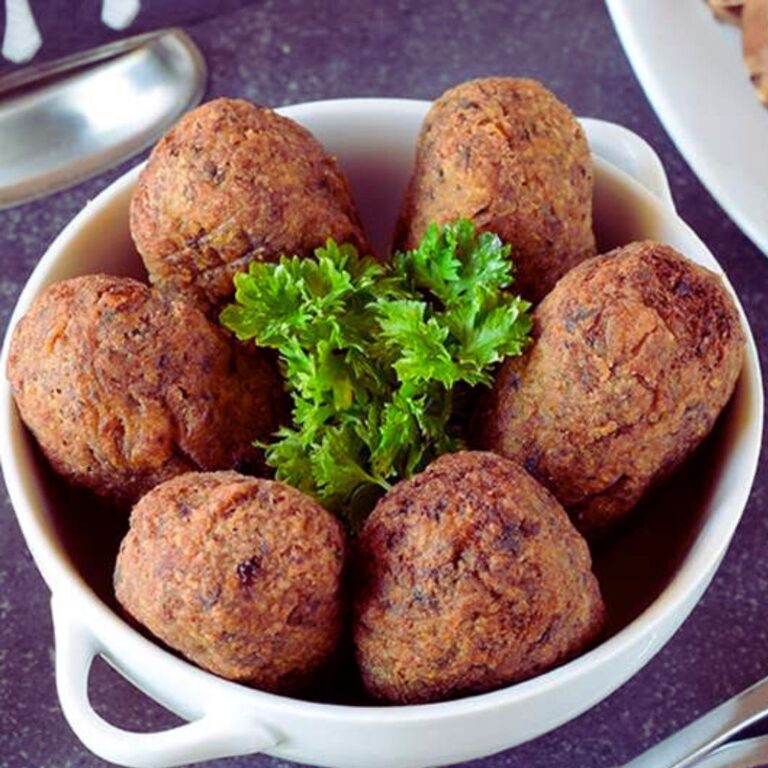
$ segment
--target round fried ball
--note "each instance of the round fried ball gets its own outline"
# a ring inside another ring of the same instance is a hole
[[[7,373],[21,418],[33,433],[54,469],[68,480],[120,505],[130,505],[157,483],[193,469],[259,468],[261,454],[251,443],[256,438],[266,439],[277,427],[283,410],[282,382],[272,359],[257,349],[245,351],[230,344],[226,336],[200,312],[178,301],[165,298],[133,279],[93,274],[56,283],[41,294],[13,331]]]
[[[381,700],[403,703],[429,702],[491,689],[540,673],[584,649],[596,636],[603,624],[604,608],[587,546],[555,499],[520,467],[492,453],[461,452],[442,456],[419,475],[398,484],[377,505],[360,534],[358,560],[362,570],[354,610],[354,637],[359,666],[368,691]]]
[[[418,142],[415,165],[401,214],[395,240],[408,249],[416,246],[431,222],[442,224],[460,218],[471,219],[480,231],[493,231],[512,246],[512,256],[517,266],[515,289],[525,298],[538,302],[571,267],[595,254],[592,215],[593,175],[589,148],[583,130],[568,108],[537,81],[500,77],[470,81],[448,90],[434,103],[425,120]]]
[[[341,580],[345,557],[345,540],[341,524],[316,502],[290,486],[277,482],[247,477],[234,472],[189,473],[163,483],[144,496],[133,509],[130,529],[120,547],[114,576],[115,594],[126,612],[158,638],[201,667],[223,677],[275,692],[290,692],[303,685],[334,652],[340,636],[343,613]]]
[[[475,420],[480,445],[521,463],[559,499],[583,532],[595,533],[622,517],[651,485],[673,471],[705,437],[732,394],[742,366],[745,337],[734,301],[718,276],[688,260],[669,246],[644,240],[584,262],[564,277],[534,312],[534,343],[527,356],[505,360],[491,393]]]
[[[202,105],[184,116],[156,145],[134,191],[130,211],[131,232],[153,284],[168,295],[179,296],[211,315],[233,298],[232,275],[245,270],[251,261],[274,261],[282,254],[309,255],[329,238],[354,244],[361,252],[369,249],[344,175],[337,163],[305,128],[267,108],[246,101],[220,98]]]

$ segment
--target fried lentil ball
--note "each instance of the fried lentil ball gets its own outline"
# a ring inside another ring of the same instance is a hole
[[[282,254],[310,254],[329,238],[354,244],[361,252],[369,250],[345,177],[337,163],[305,128],[267,108],[241,100],[218,99],[202,105],[184,116],[156,145],[140,177],[131,201],[130,222],[132,235],[154,285],[171,296],[180,296],[212,316],[233,297],[232,275],[245,270],[251,261],[272,261]]]
[[[734,301],[718,276],[692,262],[667,245],[648,241],[633,243],[583,263],[566,275],[534,312],[534,344],[526,356],[504,361],[491,393],[475,418],[479,444],[521,463],[560,500],[583,532],[595,533],[615,522],[634,506],[649,486],[673,472],[705,437],[732,394],[742,366],[745,337]]]
[[[493,453],[461,452],[442,456],[420,474],[395,486],[376,506],[360,534],[357,560],[361,571],[354,609],[354,638],[359,666],[368,691],[381,700],[403,703],[429,702],[492,689],[539,673],[583,650],[596,637],[604,620],[604,608],[587,546],[555,499],[519,466]]]
[[[13,331],[7,373],[21,418],[31,430],[54,469],[66,479],[120,505],[130,505],[157,483],[189,470],[258,467],[261,453],[251,445],[255,438],[267,438],[277,426],[282,415],[282,382],[272,359],[255,349],[246,353],[234,346],[203,314],[181,302],[161,297],[147,286],[130,278],[93,275],[56,282],[38,297]]]
[[[415,164],[394,240],[402,247],[415,248],[431,221],[440,225],[459,218],[470,218],[481,231],[493,231],[512,246],[512,255],[517,266],[515,290],[528,300],[539,301],[570,268],[596,253],[592,225],[592,200],[593,178],[590,152],[583,130],[568,108],[541,84],[531,80],[496,77],[465,82],[447,91],[434,103],[425,120],[418,141]]]
[[[203,668],[221,676],[271,691],[290,692],[302,686],[333,654],[341,633],[343,610],[341,579],[345,558],[345,538],[340,522],[313,500],[288,485],[229,472],[185,474],[161,484],[144,496],[132,510],[130,529],[119,549],[114,579],[116,597],[128,614],[163,642]]]

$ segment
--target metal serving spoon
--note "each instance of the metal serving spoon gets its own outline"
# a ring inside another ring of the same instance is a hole
[[[181,30],[175,29],[133,37],[51,62],[18,70],[0,78],[0,208],[9,207],[62,189],[114,166],[153,143],[188,109],[200,102],[206,81],[206,67],[201,54],[190,38]]]
[[[768,715],[768,677],[733,697],[626,764],[624,768],[696,768],[754,768],[768,764],[768,735],[730,743],[726,742],[751,725]]]

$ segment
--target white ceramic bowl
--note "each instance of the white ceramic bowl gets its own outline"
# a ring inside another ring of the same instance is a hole
[[[612,616],[609,636],[594,649],[546,674],[494,692],[438,704],[389,707],[357,707],[309,702],[268,694],[217,678],[170,653],[129,627],[109,605],[109,572],[114,550],[98,566],[88,560],[89,541],[99,523],[78,524],[79,540],[66,521],[89,515],[50,474],[17,416],[5,378],[0,385],[0,456],[9,493],[30,551],[51,590],[56,642],[56,678],[63,710],[71,726],[86,746],[107,760],[129,766],[170,766],[220,756],[263,751],[280,757],[323,766],[386,768],[413,768],[462,761],[499,751],[537,736],[573,718],[620,686],[652,657],[687,617],[713,576],[744,509],[757,465],[763,417],[762,389],[755,343],[749,334],[745,366],[735,396],[706,446],[668,485],[658,491],[608,549],[596,552],[596,567]],[[380,249],[387,241],[411,165],[415,139],[428,103],[398,100],[361,99],[298,105],[281,111],[307,126],[344,166],[372,240]],[[625,129],[598,121],[583,120],[596,159],[595,227],[602,249],[640,238],[654,238],[671,244],[697,262],[722,272],[707,248],[675,214],[661,164],[646,143]],[[140,275],[142,270],[127,229],[129,198],[138,174],[138,167],[114,183],[85,208],[59,236],[42,259],[20,297],[8,333],[36,296],[54,280],[96,271]],[[103,721],[90,707],[86,686],[91,660],[99,653],[146,693],[191,723],[156,734],[130,734]],[[7,337],[2,362],[5,370]]]

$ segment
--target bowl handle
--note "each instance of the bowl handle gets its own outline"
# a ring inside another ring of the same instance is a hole
[[[628,174],[675,212],[675,208],[666,174],[658,156],[651,146],[641,137],[625,127],[606,121],[582,117],[580,121],[586,131],[591,150],[597,155]]]
[[[242,712],[224,711],[217,704],[216,711],[206,711],[198,720],[157,733],[140,733],[123,730],[108,723],[95,712],[90,703],[87,690],[90,667],[95,656],[105,651],[98,639],[73,617],[61,599],[54,595],[51,600],[56,646],[56,685],[63,713],[74,732],[87,748],[105,760],[132,768],[167,768],[222,757],[249,754],[273,747],[278,743],[278,738],[262,725],[244,718]]]

